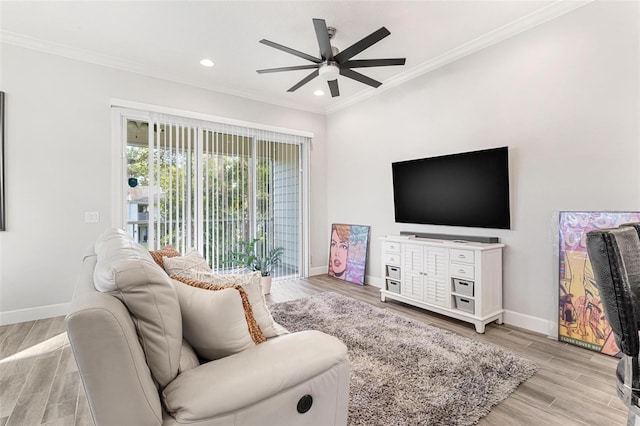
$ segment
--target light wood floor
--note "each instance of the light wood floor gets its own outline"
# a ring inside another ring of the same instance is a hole
[[[549,339],[543,336],[504,325],[500,326],[493,324],[487,326],[485,334],[477,334],[471,324],[464,323],[392,301],[380,303],[378,288],[346,283],[323,276],[310,279],[273,283],[271,295],[267,297],[270,302],[285,301],[325,291],[335,291],[389,310],[462,335],[504,347],[537,363],[540,368],[536,375],[521,385],[518,389],[480,421],[479,425],[590,425],[626,425],[626,409],[616,396],[614,373],[617,360],[613,358]],[[64,329],[63,316],[50,319],[0,326],[0,425],[93,425],[72,353]]]

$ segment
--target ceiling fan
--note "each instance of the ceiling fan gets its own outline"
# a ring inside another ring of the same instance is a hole
[[[290,88],[287,92],[293,92],[319,75],[327,81],[332,97],[336,97],[340,95],[337,78],[339,74],[376,88],[380,86],[382,83],[353,70],[355,68],[404,65],[406,58],[350,60],[353,57],[389,35],[391,34],[384,26],[340,52],[330,44],[331,38],[335,35],[336,29],[332,27],[327,27],[324,19],[313,19],[313,23],[320,50],[320,58],[293,49],[265,39],[260,40],[260,43],[294,55],[314,63],[313,64],[256,70],[259,74],[309,69],[315,70]]]

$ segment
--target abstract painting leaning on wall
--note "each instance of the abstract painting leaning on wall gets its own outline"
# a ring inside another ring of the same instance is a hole
[[[640,222],[640,212],[560,212],[559,223],[559,340],[609,355],[616,356],[619,351],[605,315],[586,248],[586,234],[593,229],[615,228],[625,223]]]

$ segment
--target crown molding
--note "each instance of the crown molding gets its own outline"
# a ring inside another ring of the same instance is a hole
[[[178,76],[151,70],[137,63],[69,46],[39,39],[0,29],[0,43],[7,44],[80,61],[160,79],[234,96],[278,106],[324,115],[326,110],[319,108],[311,108],[292,103],[278,101],[265,97],[232,89],[212,86],[203,87]]]
[[[150,75],[143,67],[135,63],[123,60],[118,58],[81,49],[16,33],[4,30],[0,30],[0,41],[3,43],[64,57],[81,61],[129,71],[141,74]]]
[[[413,79],[481,50],[570,12],[594,1],[595,0],[559,0],[530,14],[513,21],[443,54],[430,60],[418,65],[383,82],[383,86],[368,89],[334,104],[326,109],[326,114],[330,114],[382,93],[387,90],[405,83]]]

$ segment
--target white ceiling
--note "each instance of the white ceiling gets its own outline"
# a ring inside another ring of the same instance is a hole
[[[1,0],[0,5],[2,42],[40,50],[205,88],[309,111],[324,113],[336,110],[499,41],[581,6],[589,1],[480,1],[247,1],[46,1],[42,2]],[[292,94],[285,91],[308,74],[307,70],[258,75],[256,69],[311,64],[305,60],[259,43],[264,38],[315,56],[320,56],[311,18],[321,18],[338,30],[331,44],[342,50],[384,25],[392,34],[358,55],[354,59],[407,57],[406,65],[357,70],[384,83],[378,90],[344,77],[339,77],[340,97],[331,98],[326,83],[318,77]],[[217,63],[213,68],[205,68],[198,63],[205,56]],[[314,96],[313,91],[320,88],[328,94],[321,97]]]

